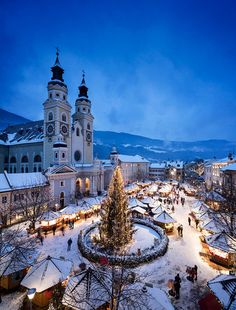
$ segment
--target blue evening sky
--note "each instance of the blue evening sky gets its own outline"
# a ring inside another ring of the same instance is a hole
[[[55,47],[60,47],[60,61],[65,70],[64,78],[69,90],[69,100],[73,110],[77,94],[77,88],[80,83],[82,70],[86,71],[86,80],[93,106],[92,110],[95,117],[95,129],[102,130],[123,131],[155,138],[177,140],[193,140],[217,138],[235,140],[236,122],[236,1],[178,0],[142,0],[122,0],[46,1],[2,0],[0,6],[0,80],[1,90],[0,107],[34,120],[43,119],[43,103],[47,96],[47,83],[51,77],[50,68],[55,60]]]

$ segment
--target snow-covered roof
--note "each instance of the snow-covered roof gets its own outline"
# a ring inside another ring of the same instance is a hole
[[[236,163],[232,163],[234,164],[230,164],[225,166],[220,169],[222,171],[227,171],[227,170],[231,171],[235,171],[236,169]]]
[[[47,180],[45,176],[40,172],[33,172],[31,173],[21,173],[7,174],[7,177],[11,184],[12,188],[17,189],[30,187],[37,186],[41,186],[46,184],[47,182]]]
[[[183,165],[184,165],[183,161],[167,161],[166,164],[166,166],[170,168],[171,167],[178,169],[183,169]]]
[[[123,155],[119,154],[118,157],[118,158],[121,162],[130,163],[149,163],[149,161],[139,155],[132,156],[130,155]]]
[[[91,209],[92,205],[88,202],[85,200],[81,200],[83,201],[78,201],[78,203],[79,211],[83,211],[81,210],[85,211]]]
[[[5,129],[3,131],[0,137],[0,144],[5,145],[13,145],[29,143],[43,142],[44,135],[43,134],[43,120],[39,121],[29,122],[25,123],[11,126],[9,126]]]
[[[135,198],[130,198],[129,201],[129,205],[130,207],[134,207],[138,206],[141,207],[146,208],[147,206],[139,200]]]
[[[150,204],[149,205],[154,203],[154,199],[152,199],[152,198],[148,196],[149,197],[146,197],[141,200],[142,202],[142,203],[146,204]]]
[[[152,209],[152,213],[157,214],[161,214],[164,210],[164,209],[161,205],[159,206],[158,206]]]
[[[212,233],[220,233],[222,231],[222,227],[223,226],[219,225],[218,221],[214,220],[216,219],[212,219],[208,221],[206,221],[202,226],[201,224],[202,229],[208,231]]]
[[[219,233],[211,235],[205,237],[206,242],[209,246],[220,250],[229,253],[235,253],[236,251],[236,239],[231,236],[227,233],[223,231]]]
[[[225,201],[225,198],[224,198],[218,193],[214,191],[209,191],[211,192],[207,193],[206,197],[209,201],[210,200],[218,202],[222,202]]]
[[[31,266],[38,255],[38,253],[35,249],[31,248],[27,248],[19,246],[7,246],[5,252],[0,254],[0,276],[6,276],[15,272],[20,271]]]
[[[59,211],[62,215],[70,215],[78,213],[80,211],[80,207],[79,206],[74,204],[71,204],[69,205],[63,209]]]
[[[154,215],[153,220],[154,218],[154,221],[162,223],[174,223],[177,221],[174,218],[169,215],[169,212],[168,214],[165,210],[163,211],[162,212],[162,213]]]
[[[221,274],[216,277],[208,282],[208,285],[211,290],[220,302],[223,305],[224,309],[235,310],[236,308],[236,277],[235,275],[231,275]]]
[[[23,173],[13,173],[11,174],[4,171],[5,172],[0,174],[0,192],[10,191],[11,190],[16,190],[20,189],[33,187],[42,186],[47,184],[47,178],[41,172]]]
[[[63,281],[68,277],[71,271],[72,267],[72,262],[68,260],[55,258],[48,256],[48,257],[39,262],[33,266],[24,278],[21,283],[22,286],[29,288],[36,288],[36,292],[40,292],[44,291],[49,288],[50,288]]]
[[[150,169],[165,169],[166,167],[166,163],[151,163],[150,165]]]
[[[146,210],[140,207],[136,207],[132,208],[132,211],[135,211],[139,213],[144,215],[145,214],[147,213]]]
[[[44,213],[40,219],[42,221],[51,221],[55,219],[57,219],[62,215],[58,212],[48,211]]]
[[[111,282],[109,278],[105,272],[95,270],[89,267],[87,270],[83,271],[76,275],[70,278],[65,291],[62,302],[65,305],[73,309],[79,309],[87,310],[96,309],[106,303],[110,301]]]

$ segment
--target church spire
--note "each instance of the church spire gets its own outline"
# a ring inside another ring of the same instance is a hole
[[[79,87],[79,99],[80,97],[84,97],[88,98],[88,93],[87,95],[88,89],[86,85],[85,78],[85,72],[83,71],[82,79],[81,84]]]
[[[51,72],[52,70],[53,75],[51,79],[52,81],[54,80],[58,80],[62,82],[64,82],[63,76],[64,70],[61,65],[59,59],[59,49],[57,48],[56,54],[56,58],[55,63],[53,67],[51,67]]]

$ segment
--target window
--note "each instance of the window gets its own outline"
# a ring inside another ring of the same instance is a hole
[[[41,166],[38,167],[38,172],[41,172],[42,170]]]
[[[66,96],[64,94],[63,96],[63,100],[66,100]]]
[[[56,93],[56,97],[59,97],[61,95],[58,93]]]
[[[7,203],[7,196],[2,196],[2,203]]]
[[[62,116],[62,121],[65,122],[67,121],[67,118],[65,113],[63,113]]]
[[[52,93],[50,93],[49,96],[49,98],[52,98]]]
[[[76,135],[79,136],[80,136],[80,132],[79,128],[76,128]]]
[[[64,187],[64,181],[61,181],[60,184],[61,187]]]
[[[57,160],[58,156],[57,151],[55,154],[55,157]]]
[[[10,163],[16,163],[16,157],[14,156],[12,156],[10,160]]]
[[[28,157],[27,156],[23,156],[21,160],[21,163],[28,163]]]
[[[24,167],[21,167],[21,173],[24,173]]]
[[[51,112],[49,112],[48,117],[48,121],[52,121],[53,119],[53,113]]]
[[[83,107],[83,111],[86,111],[86,109],[87,108]]]
[[[65,153],[63,152],[62,154],[62,158],[65,158]]]
[[[78,106],[78,112],[80,112],[80,108]]]
[[[16,167],[14,167],[14,173],[16,173]]]
[[[87,125],[87,129],[90,130],[90,127],[91,129],[89,122]]]
[[[80,151],[76,150],[78,151],[75,151],[74,156],[75,161],[79,161],[81,159],[81,155]]]
[[[41,162],[41,156],[40,155],[36,155],[34,158],[34,162],[36,163],[37,162]]]
[[[35,165],[34,170],[34,172],[37,172],[37,169]]]

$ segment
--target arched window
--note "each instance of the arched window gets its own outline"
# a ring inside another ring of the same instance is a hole
[[[10,159],[10,163],[16,163],[16,157],[14,156],[13,155]]]
[[[21,163],[28,163],[28,157],[25,155],[24,155],[21,160]]]
[[[90,123],[87,124],[87,129],[90,130],[91,126],[90,128]]]
[[[51,112],[49,112],[48,117],[48,121],[52,121],[53,119],[53,113]]]
[[[65,122],[67,121],[67,118],[65,113],[63,113],[62,116],[62,121]]]
[[[77,126],[76,131],[76,135],[79,136],[80,136],[80,130]]]
[[[64,197],[64,192],[61,192],[60,195],[60,207],[63,208],[64,206],[64,201],[65,195]]]
[[[40,155],[36,155],[34,158],[34,162],[41,162],[41,156]]]

